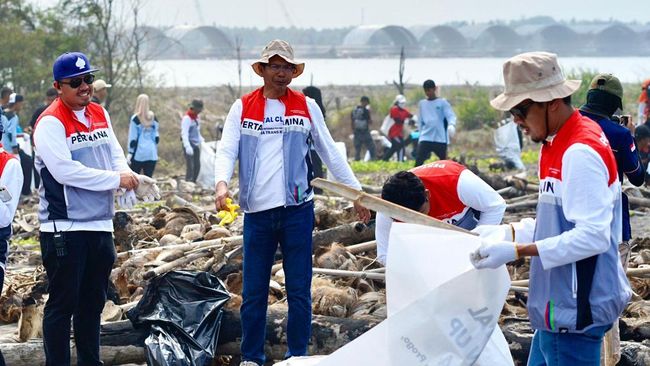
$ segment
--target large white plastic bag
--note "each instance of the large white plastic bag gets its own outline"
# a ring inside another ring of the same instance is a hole
[[[215,166],[216,153],[219,143],[218,141],[212,141],[208,142],[203,142],[200,147],[201,151],[199,176],[197,178],[197,183],[204,188],[209,189],[214,189],[216,184],[214,172]]]
[[[387,271],[389,311],[388,319],[325,359],[319,366],[334,366],[363,364],[384,365],[473,365],[486,344],[498,343],[498,339],[488,342],[493,333],[511,281],[504,267],[494,270],[474,270],[469,261],[469,253],[479,245],[479,239],[470,235],[411,224],[394,224],[391,230]],[[503,365],[513,364],[511,359],[500,357],[494,362],[480,364]],[[401,301],[397,296],[403,296],[406,301]],[[501,349],[497,356],[505,350]]]
[[[417,299],[424,293],[432,290],[441,284],[466,271],[475,270],[469,261],[469,253],[474,251],[480,245],[480,241],[477,237],[452,231],[410,224],[396,223],[391,228],[400,227],[391,230],[386,279],[387,297],[387,309],[389,317]],[[508,344],[499,327],[496,324],[492,334],[483,352],[477,361],[475,365],[514,365]],[[471,295],[471,288],[460,290]]]
[[[526,169],[521,158],[521,151],[517,129],[517,125],[512,121],[511,121],[496,129],[494,136],[495,146],[497,152],[501,158],[514,164],[515,168],[521,170]]]
[[[327,356],[304,356],[302,357],[292,357],[279,363],[275,363],[274,366],[315,366]]]

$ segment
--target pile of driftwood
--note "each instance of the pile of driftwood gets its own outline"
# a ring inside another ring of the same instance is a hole
[[[212,207],[213,192],[201,190],[189,183],[169,178],[161,187],[166,193],[164,201],[117,213],[114,222],[118,258],[111,276],[111,292],[102,315],[102,357],[106,365],[144,362],[141,330],[134,329],[124,315],[141,297],[149,279],[174,269],[210,271],[222,279],[232,296],[226,307],[219,340],[219,364],[238,364],[240,329],[238,308],[241,303],[241,276],[242,214],[228,227],[221,227]],[[375,260],[374,226],[355,222],[350,201],[339,197],[317,195],[315,199],[316,225],[313,235],[313,257],[314,277],[312,287],[314,322],[310,350],[311,354],[329,354],[382,321],[386,316],[386,306],[383,268]],[[42,270],[37,244],[20,245],[12,245],[9,273],[0,302],[0,322],[12,324],[0,327],[0,347],[9,365],[44,365],[40,325],[44,303],[47,297],[47,279]],[[650,364],[650,345],[647,340],[650,330],[650,237],[634,240],[629,274],[636,295],[621,320],[621,336],[624,341],[622,365]],[[517,363],[525,364],[532,336],[525,307],[527,296],[528,262],[522,260],[511,265],[512,289],[503,310],[500,323]],[[286,294],[280,254],[273,268],[268,297],[270,315],[267,325],[266,353],[273,358],[282,359],[286,350]],[[534,215],[538,187],[522,178],[497,177],[494,186],[508,201],[506,223]],[[38,229],[34,214],[24,210],[14,223],[15,232],[23,238],[37,235]],[[645,214],[644,204],[650,197],[646,190],[637,190],[639,200],[635,207],[639,215]],[[367,192],[378,193],[378,187],[365,187]]]

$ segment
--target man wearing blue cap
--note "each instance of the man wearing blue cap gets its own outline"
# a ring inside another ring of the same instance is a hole
[[[69,52],[58,57],[53,66],[54,87],[59,97],[45,109],[35,124],[34,141],[37,152],[35,165],[42,178],[39,193],[40,240],[43,262],[49,281],[49,297],[44,309],[43,336],[47,365],[70,365],[70,323],[73,318],[78,365],[102,365],[99,354],[100,316],[105,302],[109,276],[116,256],[112,237],[115,190],[122,194],[117,198],[122,207],[133,205],[137,196],[150,197],[156,187],[152,180],[136,174],[129,169],[121,148],[114,134],[107,111],[96,103],[91,103],[94,69],[85,55],[79,52]]]

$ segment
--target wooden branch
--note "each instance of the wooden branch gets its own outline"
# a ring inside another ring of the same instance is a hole
[[[375,273],[360,271],[354,271],[340,270],[321,268],[312,268],[313,274],[319,274],[331,276],[342,277],[352,277],[366,279],[385,281],[385,274],[381,273]]]
[[[182,198],[177,195],[174,194],[170,196],[171,203],[174,204],[187,207],[191,209],[196,213],[200,213],[208,211],[214,211],[214,209],[200,207]]]
[[[630,206],[637,206],[646,207],[646,208],[650,207],[650,199],[638,197],[630,196],[628,196],[628,201],[630,204]]]
[[[529,209],[534,208],[536,207],[538,202],[536,198],[533,200],[523,201],[515,203],[509,204],[507,204],[506,209],[506,211],[512,212],[513,211],[525,210]]]
[[[346,250],[352,254],[357,254],[376,249],[377,245],[376,240],[371,240],[373,241],[370,241],[358,244],[352,245],[346,247]]]
[[[418,212],[384,200],[361,191],[356,190],[345,185],[320,178],[316,178],[310,183],[315,187],[331,191],[344,197],[357,202],[367,208],[375,211],[384,213],[393,218],[403,222],[424,225],[476,235],[467,230],[455,226],[441,221]]]
[[[143,279],[147,280],[164,273],[168,272],[173,269],[184,265],[190,263],[195,260],[212,255],[210,249],[203,249],[202,251],[196,252],[192,254],[184,256],[171,262],[162,265],[147,271],[143,275]]]
[[[239,235],[240,236],[225,237],[216,239],[193,242],[192,243],[178,244],[148,248],[139,249],[121,252],[116,255],[118,259],[131,256],[131,255],[146,252],[160,250],[177,249],[183,251],[183,252],[199,248],[206,247],[218,244],[225,244],[240,245],[243,241],[243,236]]]
[[[45,366],[45,357],[42,340],[35,339],[25,343],[0,344],[0,349],[5,359],[6,365],[17,366]],[[106,366],[112,365],[135,364],[145,363],[146,359],[144,347],[131,345],[126,345],[122,346],[100,346],[100,357]],[[76,350],[73,347],[70,352],[72,364],[77,364]]]

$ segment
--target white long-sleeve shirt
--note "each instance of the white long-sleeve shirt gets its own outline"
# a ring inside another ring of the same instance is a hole
[[[34,135],[34,140],[37,153],[56,181],[63,185],[72,186],[93,191],[105,191],[119,189],[120,179],[119,172],[130,170],[118,141],[113,130],[108,112],[103,110],[109,127],[108,131],[111,141],[111,159],[112,171],[98,169],[86,167],[78,161],[72,160],[72,156],[66,141],[66,134],[64,125],[54,116],[46,116],[41,119]],[[56,220],[57,231],[102,231],[113,232],[112,220],[81,221],[63,220]],[[84,115],[85,109],[73,111],[77,119],[86,126],[91,125]],[[53,223],[43,223],[39,229],[43,232],[54,232]]]
[[[559,235],[536,241],[537,248],[542,265],[546,270],[599,254],[607,250],[610,244],[611,227],[613,203],[616,199],[615,194],[608,185],[609,174],[606,166],[598,154],[591,148],[582,144],[576,144],[567,149],[562,158],[562,210],[567,220],[574,223],[575,227]],[[513,224],[515,231],[515,242],[520,243],[532,243],[536,224],[541,224],[532,219],[526,219]]]
[[[11,225],[17,208],[21,193],[24,178],[19,159],[10,159],[6,164],[0,178],[0,187],[5,187],[11,196],[11,200],[7,202],[0,200],[0,227],[6,227]],[[0,147],[0,152],[4,152],[4,149]]]
[[[461,173],[458,180],[457,189],[458,196],[461,202],[466,206],[475,209],[481,213],[477,225],[496,225],[501,223],[506,207],[505,201],[496,191],[480,178],[468,169],[464,169]],[[378,211],[376,218],[375,237],[377,244],[377,259],[380,263],[385,264],[389,243],[389,235],[393,220],[388,216]],[[430,202],[431,205],[435,205],[435,202]]]
[[[285,114],[285,106],[278,100],[266,99],[265,112],[265,121],[263,125],[257,150],[257,158],[260,162],[255,165],[255,180],[250,195],[249,212],[256,212],[280,206],[285,205],[282,144],[282,120]],[[313,123],[312,136],[314,143],[314,148],[337,181],[360,190],[361,186],[348,164],[346,159],[337,149],[324,120],[321,110],[313,99],[306,97],[307,105]],[[232,176],[235,162],[239,152],[240,127],[242,111],[242,103],[239,98],[231,107],[225,122],[223,133],[215,161],[215,179],[217,183],[221,181],[228,183]]]

